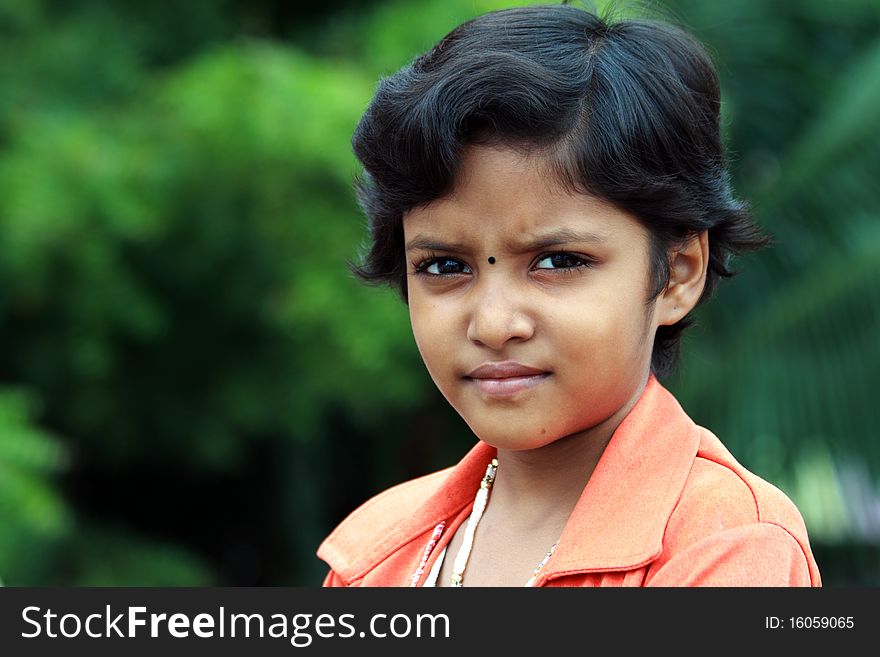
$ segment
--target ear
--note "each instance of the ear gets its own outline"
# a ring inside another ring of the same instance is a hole
[[[684,245],[670,252],[670,276],[668,284],[658,301],[658,325],[671,325],[676,323],[695,307],[704,289],[709,258],[708,231],[703,232],[689,239]]]

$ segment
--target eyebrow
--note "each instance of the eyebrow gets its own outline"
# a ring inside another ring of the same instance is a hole
[[[554,246],[576,242],[583,243],[603,244],[607,242],[607,238],[592,232],[561,228],[536,237],[531,241],[512,242],[507,244],[512,252],[519,253],[539,250]],[[427,236],[418,235],[408,242],[405,247],[406,251],[421,249],[462,253],[468,251],[467,245],[455,242],[446,242]]]

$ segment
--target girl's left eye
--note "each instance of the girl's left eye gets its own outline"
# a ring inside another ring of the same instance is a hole
[[[537,269],[547,269],[551,270],[568,269],[573,269],[579,267],[587,267],[591,266],[591,262],[583,258],[570,253],[562,252],[547,255],[540,258],[534,267]],[[549,263],[544,265],[541,263]]]

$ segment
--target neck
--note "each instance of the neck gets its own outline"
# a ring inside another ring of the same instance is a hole
[[[504,517],[508,527],[523,531],[554,527],[561,531],[595,469],[614,432],[638,400],[644,389],[645,382],[638,386],[633,396],[614,413],[598,424],[577,433],[560,438],[545,446],[530,450],[498,450],[497,459],[499,464],[486,515]]]

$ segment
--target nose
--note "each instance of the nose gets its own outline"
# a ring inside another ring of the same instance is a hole
[[[476,287],[473,299],[472,310],[467,332],[468,339],[474,343],[495,350],[500,350],[511,340],[527,340],[534,335],[535,323],[532,317],[525,310],[523,301],[515,291],[499,277],[496,281],[481,281]]]

